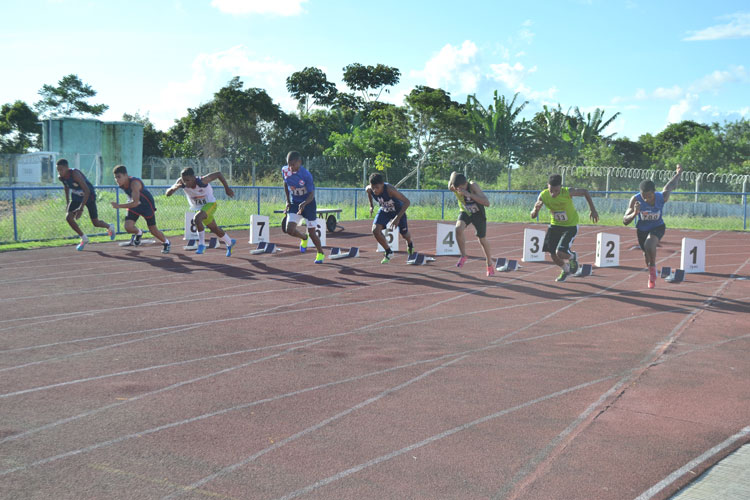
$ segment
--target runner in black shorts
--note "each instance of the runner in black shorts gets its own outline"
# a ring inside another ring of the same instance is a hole
[[[99,219],[96,201],[96,195],[94,187],[81,171],[69,168],[69,162],[65,159],[59,159],[56,164],[59,175],[59,180],[64,184],[67,208],[67,215],[66,220],[71,227],[81,238],[80,242],[77,246],[77,250],[82,250],[89,240],[75,221],[80,218],[83,212],[83,206],[87,207],[92,224],[96,227],[106,228],[111,240],[115,238],[115,227]]]
[[[491,259],[491,251],[486,238],[486,217],[485,208],[491,204],[477,183],[468,181],[462,173],[452,172],[448,188],[456,194],[461,211],[456,226],[456,238],[461,255],[456,265],[459,268],[463,266],[467,259],[465,248],[465,241],[464,230],[469,224],[474,224],[477,237],[483,250],[486,260],[487,277],[495,275]]]
[[[128,176],[127,170],[124,165],[117,165],[113,171],[117,184],[129,196],[129,201],[123,205],[112,201],[112,208],[120,208],[128,210],[125,220],[125,230],[133,235],[130,243],[135,246],[140,245],[142,235],[142,231],[135,226],[135,222],[142,216],[146,221],[149,231],[162,243],[163,247],[161,252],[165,254],[169,253],[171,245],[169,241],[157,227],[155,214],[156,208],[153,197],[139,178]]]

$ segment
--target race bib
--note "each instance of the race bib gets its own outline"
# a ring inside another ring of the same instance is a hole
[[[658,212],[641,212],[641,219],[644,221],[655,221],[659,220],[660,216],[660,211],[656,211]]]
[[[466,205],[466,209],[472,214],[480,212],[479,211],[479,209],[477,205],[475,204],[469,204],[471,205]]]
[[[381,207],[384,212],[395,212],[395,204],[393,200],[389,200],[381,203]]]
[[[553,212],[553,217],[556,222],[564,222],[568,221],[567,213],[564,211],[561,211],[557,212]]]
[[[306,187],[293,188],[289,187],[291,192],[294,196],[303,196],[308,193]]]
[[[192,198],[193,204],[196,206],[202,206],[206,204],[206,198]]]

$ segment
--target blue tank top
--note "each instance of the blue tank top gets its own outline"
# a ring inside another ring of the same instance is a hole
[[[664,223],[662,216],[663,207],[665,203],[662,192],[655,192],[654,205],[650,205],[645,201],[639,192],[634,198],[640,203],[640,211],[637,217],[636,228],[641,231],[650,231],[665,224]]]
[[[90,197],[95,196],[95,191],[93,186],[83,173],[79,170],[71,168],[68,172],[68,176],[65,178],[59,178],[67,188],[68,187],[72,195],[78,197],[83,197],[84,193],[82,186],[74,179],[73,174],[74,172],[78,172],[83,178],[90,191]]]
[[[385,183],[380,195],[375,195],[373,192],[373,198],[378,202],[380,206],[380,210],[384,212],[396,212],[400,211],[403,205],[401,201],[395,198],[391,197],[388,188],[389,184]]]
[[[143,204],[145,200],[150,206],[153,211],[155,206],[153,197],[149,191],[145,187],[145,185],[141,179],[135,177],[129,176],[130,183],[128,188],[122,188],[131,200],[132,198],[132,193],[133,181],[137,181],[141,183],[142,187],[140,194],[141,199],[139,203]]]

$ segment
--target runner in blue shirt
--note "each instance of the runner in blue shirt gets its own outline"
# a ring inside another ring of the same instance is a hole
[[[628,208],[623,218],[623,224],[628,225],[637,217],[636,227],[639,245],[643,251],[645,259],[649,272],[648,288],[655,288],[656,276],[656,253],[658,244],[665,234],[666,227],[662,218],[664,205],[668,200],[672,191],[677,187],[682,170],[681,166],[677,165],[675,174],[672,178],[664,187],[661,192],[655,192],[655,183],[651,180],[645,180],[641,182],[639,188],[640,192],[631,198]]]
[[[116,182],[121,189],[128,195],[128,202],[121,204],[110,202],[113,208],[127,209],[128,213],[125,218],[125,228],[127,232],[132,234],[130,245],[139,246],[143,232],[134,225],[141,215],[146,221],[149,230],[163,245],[161,253],[165,254],[169,253],[171,245],[169,241],[157,227],[155,213],[156,209],[153,197],[146,188],[142,180],[136,177],[129,176],[125,165],[118,165],[113,170]]]
[[[413,243],[407,225],[407,218],[405,213],[411,202],[393,186],[385,182],[383,176],[378,173],[373,173],[369,179],[369,184],[366,189],[370,205],[370,216],[374,210],[373,200],[377,201],[380,206],[372,227],[373,235],[385,252],[385,257],[381,260],[382,264],[388,263],[392,257],[393,253],[382,231],[387,227],[392,231],[398,226],[401,235],[407,242],[407,251],[408,255],[413,255]]]
[[[67,208],[67,215],[66,220],[70,226],[81,238],[80,242],[76,247],[80,252],[89,241],[87,235],[81,230],[76,221],[83,213],[84,206],[88,209],[89,215],[92,223],[95,227],[106,228],[111,240],[115,238],[115,226],[98,219],[98,211],[96,203],[96,193],[94,187],[80,170],[70,168],[67,159],[60,159],[56,163],[60,181],[64,184]]]
[[[300,252],[305,253],[310,238],[318,251],[314,262],[318,264],[322,263],[325,257],[314,223],[317,217],[317,209],[314,194],[314,184],[312,175],[302,164],[302,158],[299,152],[292,151],[287,154],[287,165],[281,168],[287,202],[285,210],[286,216],[286,226],[284,230],[287,234],[300,238]],[[299,231],[297,227],[303,218],[307,221],[308,234]]]

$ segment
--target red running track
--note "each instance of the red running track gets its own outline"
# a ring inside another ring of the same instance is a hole
[[[42,499],[228,498],[485,499],[606,499],[665,498],[748,439],[750,420],[750,340],[749,317],[750,275],[747,233],[669,230],[659,251],[660,264],[678,268],[681,237],[707,239],[707,273],[688,275],[686,282],[645,289],[647,276],[633,229],[581,226],[575,245],[581,262],[593,263],[597,231],[616,233],[622,237],[621,267],[596,269],[594,275],[557,284],[552,263],[524,263],[521,270],[486,278],[478,243],[469,236],[470,261],[459,271],[450,256],[424,266],[406,266],[404,253],[382,266],[368,221],[345,222],[346,231],[327,235],[329,245],[360,246],[361,257],[314,265],[312,251],[301,255],[288,236],[272,231],[272,241],[283,245],[281,254],[250,256],[246,230],[233,235],[241,242],[229,260],[220,249],[198,257],[174,242],[172,255],[162,256],[158,244],[135,249],[92,243],[81,253],[71,247],[0,253],[0,497]],[[521,258],[523,228],[543,225],[490,224],[488,234],[495,257]],[[417,250],[435,250],[435,222],[409,221]],[[682,466],[714,449],[699,466],[680,473]]]

